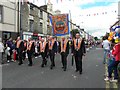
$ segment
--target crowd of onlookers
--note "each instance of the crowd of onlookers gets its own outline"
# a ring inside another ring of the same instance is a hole
[[[118,82],[119,77],[118,70],[119,72],[118,68],[120,61],[120,42],[115,42],[115,40],[113,39],[110,41],[109,41],[107,36],[104,36],[103,39],[102,46],[104,49],[104,56],[103,63],[107,65],[108,67],[108,75],[105,76],[107,77],[103,80],[113,82]],[[114,77],[113,79],[112,74],[114,71]]]

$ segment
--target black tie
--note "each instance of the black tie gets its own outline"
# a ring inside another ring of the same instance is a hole
[[[52,43],[50,40],[50,45],[51,47]]]
[[[63,42],[63,49],[64,47],[64,40]]]
[[[76,46],[78,46],[78,40],[77,38]]]

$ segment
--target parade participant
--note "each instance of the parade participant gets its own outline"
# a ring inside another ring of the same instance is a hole
[[[85,45],[85,44],[82,38],[80,38],[80,34],[78,32],[76,35],[76,39],[73,40],[72,49],[72,54],[74,54],[76,67],[76,72],[80,71],[79,72],[81,75],[82,73],[82,60],[83,54],[84,56],[86,52]]]
[[[17,47],[16,45],[18,55],[19,59],[18,57],[19,62],[18,65],[22,65],[23,63],[22,58],[23,60],[23,53],[24,49],[23,46],[24,48],[24,43],[20,38],[19,36],[17,40],[18,40],[17,43]]]
[[[46,38],[46,42],[49,43],[49,38],[50,38],[49,34]],[[46,58],[50,57],[49,56],[49,53],[47,52]]]
[[[41,67],[44,67],[44,65],[47,65],[47,60],[46,59],[48,47],[48,44],[43,38],[40,43],[40,51],[43,61],[42,59],[42,63]]]
[[[23,60],[27,59],[26,58],[26,54],[27,48],[27,40],[24,40],[24,47],[23,56]]]
[[[29,63],[28,66],[32,66],[33,65],[32,58],[33,54],[35,50],[35,46],[33,41],[29,38],[28,40],[27,49],[28,59]]]
[[[62,37],[62,39],[60,43],[59,44],[59,52],[61,55],[61,59],[63,67],[62,67],[64,71],[66,71],[67,65],[67,57],[69,53],[69,43],[68,39],[65,39],[65,37]]]
[[[2,43],[2,39],[0,37],[0,61],[2,65],[3,63],[3,56],[4,48],[4,44]]]
[[[52,70],[54,66],[55,68],[55,63],[54,58],[55,60],[55,55],[57,52],[57,43],[51,35],[49,38],[49,54],[51,62],[50,70],[51,68]]]

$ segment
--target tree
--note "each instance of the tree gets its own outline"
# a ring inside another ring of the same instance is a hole
[[[78,29],[74,29],[69,33],[71,34],[74,39],[77,32],[78,34],[79,32],[79,30]]]
[[[98,37],[94,37],[95,41],[99,40]]]

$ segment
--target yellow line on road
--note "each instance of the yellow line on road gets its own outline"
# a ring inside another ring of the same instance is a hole
[[[105,65],[105,77],[108,76],[108,67],[109,66]],[[109,90],[110,86],[110,82],[108,81],[106,81],[106,90]]]

